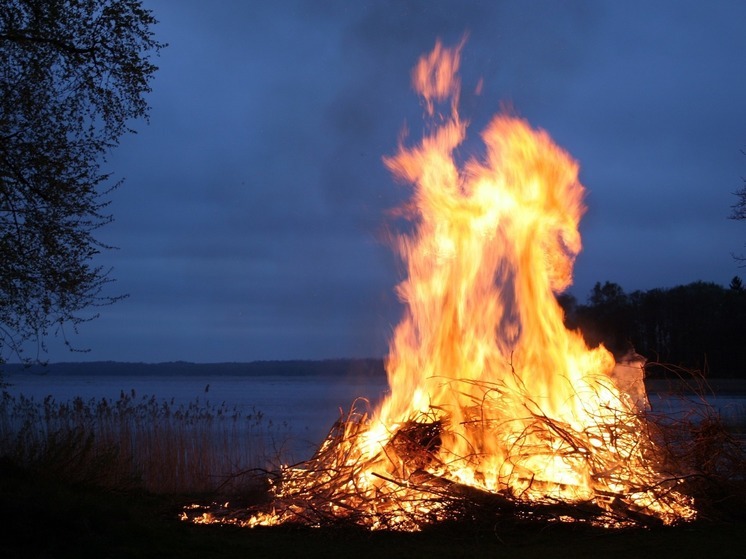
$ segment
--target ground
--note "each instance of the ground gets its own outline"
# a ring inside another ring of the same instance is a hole
[[[191,558],[344,557],[387,559],[399,558],[492,557],[524,559],[556,557],[626,559],[673,557],[687,559],[746,557],[746,519],[697,524],[665,529],[614,531],[592,530],[569,526],[517,526],[504,523],[491,526],[441,526],[426,532],[413,534],[370,532],[358,529],[315,529],[287,527],[256,529],[243,529],[226,526],[201,526],[180,522],[177,517],[183,505],[194,500],[194,496],[154,495],[136,491],[112,491],[62,483],[5,465],[0,468],[0,557],[7,559],[17,558],[148,557],[187,559]]]

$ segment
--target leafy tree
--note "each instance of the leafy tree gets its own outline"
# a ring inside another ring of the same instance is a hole
[[[117,297],[106,296],[101,289],[110,281],[109,270],[93,265],[93,257],[106,247],[93,236],[96,230],[113,219],[106,211],[106,195],[118,185],[101,167],[109,151],[130,128],[131,120],[147,118],[148,106],[144,98],[157,67],[151,61],[164,45],[155,40],[151,28],[157,22],[138,0],[4,0],[0,5],[0,357],[13,353],[20,355],[25,344],[31,340],[43,351],[44,340],[51,330],[64,336],[66,325],[74,330],[78,324],[95,316],[84,316],[84,309],[112,303]]]

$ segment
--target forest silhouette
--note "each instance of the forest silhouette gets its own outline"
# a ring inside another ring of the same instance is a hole
[[[621,286],[613,282],[595,283],[585,304],[580,304],[572,294],[562,294],[557,298],[564,311],[566,325],[572,329],[580,329],[588,345],[595,346],[602,342],[620,361],[634,352],[647,358],[646,373],[651,377],[693,373],[711,377],[731,377],[746,378],[746,290],[739,276],[735,276],[727,288],[710,282],[699,281],[670,288],[662,288],[626,293]]]

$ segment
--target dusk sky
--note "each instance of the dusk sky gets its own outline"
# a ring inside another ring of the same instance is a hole
[[[746,3],[739,1],[366,1],[262,1],[144,0],[160,23],[155,28],[157,39],[170,45],[161,53],[151,95],[151,123],[133,123],[139,133],[125,137],[104,167],[126,183],[109,197],[115,222],[100,231],[99,239],[119,248],[103,254],[98,263],[113,268],[108,294],[128,293],[129,298],[101,310],[99,319],[83,325],[72,343],[91,352],[70,353],[50,338],[49,361],[109,360],[155,362],[180,360],[207,362],[383,356],[402,309],[393,290],[403,275],[384,234],[392,219],[387,212],[407,199],[410,189],[391,178],[381,158],[394,153],[405,125],[413,142],[418,137],[424,108],[410,86],[411,66],[440,39],[448,46],[469,35],[462,52],[462,116],[472,122],[465,150],[480,151],[479,132],[504,105],[546,132],[579,162],[588,210],[581,225],[584,248],[577,261],[572,292],[582,303],[596,281],[615,281],[628,292],[708,280],[726,286],[734,275],[746,275],[731,255],[746,253],[746,223],[727,219],[746,168]],[[482,95],[472,93],[482,77]]]

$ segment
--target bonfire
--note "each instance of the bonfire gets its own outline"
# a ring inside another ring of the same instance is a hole
[[[413,186],[411,201],[400,211],[413,225],[395,243],[408,274],[396,290],[406,310],[393,334],[386,363],[390,393],[374,410],[359,405],[335,424],[310,461],[284,468],[273,485],[271,505],[241,514],[197,511],[189,519],[199,522],[231,522],[248,526],[300,523],[311,526],[350,523],[374,529],[415,530],[440,522],[489,515],[580,521],[607,526],[674,524],[696,518],[692,500],[681,490],[684,473],[668,462],[657,441],[656,428],[647,422],[642,360],[619,364],[603,346],[589,348],[580,333],[566,329],[556,296],[570,286],[574,261],[582,246],[577,224],[585,210],[577,163],[544,132],[513,116],[498,113],[482,133],[486,153],[459,163],[455,153],[466,138],[467,124],[458,114],[460,87],[458,73],[462,44],[450,49],[437,42],[433,51],[420,59],[411,76],[429,122],[425,136],[414,146],[400,145],[397,153],[383,161],[397,179]]]

